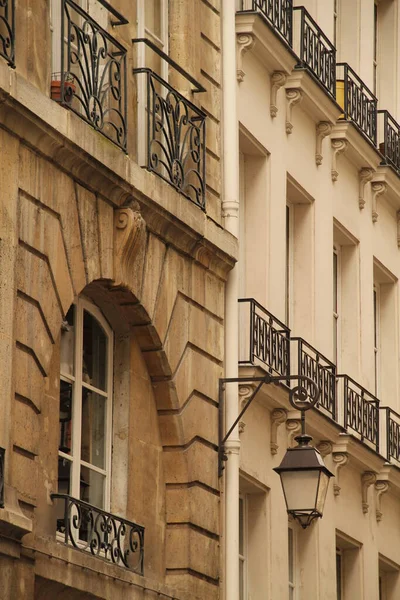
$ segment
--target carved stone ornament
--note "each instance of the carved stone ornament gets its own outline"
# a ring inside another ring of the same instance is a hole
[[[359,207],[361,211],[365,205],[365,188],[367,183],[371,181],[375,172],[373,168],[362,168],[359,172]]]
[[[239,396],[239,411],[241,412],[245,407],[248,401],[254,390],[252,386],[248,385],[240,385],[238,390]],[[238,428],[239,434],[243,433],[246,426],[246,423],[243,421],[239,421]]]
[[[331,139],[332,153],[332,157],[331,176],[333,182],[337,181],[339,174],[337,168],[337,160],[338,156],[346,150],[348,146],[347,140],[343,139]]]
[[[382,520],[383,514],[381,507],[382,499],[382,495],[386,493],[389,489],[390,485],[388,481],[383,480],[379,480],[375,482],[376,498],[376,519],[378,523]]]
[[[276,455],[279,447],[277,441],[277,435],[279,426],[286,422],[287,418],[287,412],[285,409],[277,408],[272,411],[271,416],[271,423],[270,446],[271,454]]]
[[[145,222],[140,213],[138,204],[133,200],[127,205],[115,210],[114,219],[114,285],[118,287],[130,287],[130,283],[132,276],[135,259],[142,244],[145,244],[146,227]]]
[[[322,143],[323,139],[329,135],[332,131],[332,126],[330,123],[322,121],[316,125],[316,151],[315,158],[317,166],[321,165],[323,160],[322,149]]]
[[[371,185],[372,193],[372,220],[374,223],[378,221],[377,201],[378,197],[382,195],[386,192],[387,187],[385,182],[381,181],[372,181]]]
[[[324,458],[330,454],[331,454],[333,449],[333,445],[330,441],[326,440],[323,440],[316,446],[322,457]]]
[[[293,107],[300,103],[303,97],[303,92],[299,89],[294,88],[286,89],[286,133],[291,134],[293,130],[292,117]]]
[[[362,474],[361,478],[362,488],[362,509],[364,514],[368,513],[369,509],[368,496],[368,488],[376,483],[376,474],[372,472],[367,471]]]
[[[241,33],[237,35],[237,79],[239,83],[243,81],[245,76],[245,73],[243,69],[243,55],[255,45],[255,39],[253,35],[246,33]]]
[[[332,456],[334,465],[334,473],[335,479],[333,485],[333,489],[335,497],[336,496],[340,495],[341,488],[339,484],[339,473],[342,467],[344,467],[348,462],[348,454],[343,452],[334,452]]]
[[[288,447],[293,447],[294,443],[294,438],[298,435],[301,430],[301,421],[298,419],[288,419],[286,422],[286,427],[288,434]]]
[[[278,71],[274,71],[271,76],[271,84],[270,107],[270,112],[271,118],[275,118],[278,112],[277,101],[277,93],[280,88],[286,83],[287,79],[287,75],[285,73]]]

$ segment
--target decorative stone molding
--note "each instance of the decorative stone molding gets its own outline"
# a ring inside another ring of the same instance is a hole
[[[141,246],[145,240],[146,227],[145,222],[140,213],[138,204],[134,201],[130,201],[127,205],[115,210],[114,221],[114,285],[117,287],[130,287],[129,282],[131,281],[136,257]]]
[[[243,69],[243,55],[254,46],[255,42],[254,36],[248,33],[242,33],[237,35],[237,80],[239,83],[243,81],[245,76],[245,73]]]
[[[241,412],[245,407],[248,401],[254,390],[252,386],[248,385],[240,385],[238,390],[239,398],[239,411]],[[243,421],[239,421],[238,428],[239,434],[243,433],[246,426],[246,423]]]
[[[279,426],[287,421],[287,411],[281,408],[277,408],[272,411],[271,416],[271,421],[270,444],[271,455],[276,455],[279,447],[277,441],[277,434]]]
[[[376,483],[376,473],[369,471],[367,471],[362,474],[361,478],[362,490],[362,509],[364,514],[367,514],[369,510],[368,495],[368,488]]]
[[[339,174],[337,170],[337,159],[340,154],[346,151],[348,145],[348,141],[344,139],[333,139],[331,141],[332,151],[333,149],[332,156],[331,176],[333,182],[337,181]]]
[[[400,210],[398,210],[396,214],[397,220],[397,244],[400,249]]]
[[[381,181],[372,181],[371,185],[372,193],[372,220],[374,223],[378,221],[377,201],[378,197],[382,195],[386,192],[387,186],[385,182]]]
[[[321,121],[316,126],[316,149],[315,158],[317,166],[321,165],[323,160],[322,149],[322,142],[324,138],[331,134],[332,130],[332,126],[329,122]]]
[[[298,435],[301,430],[301,421],[298,419],[288,419],[286,422],[286,427],[288,434],[288,447],[292,447],[294,443],[294,438]]]
[[[330,441],[326,440],[322,440],[316,447],[317,449],[320,453],[323,458],[324,458],[333,452],[333,445]]]
[[[270,108],[270,112],[271,118],[275,118],[278,112],[277,101],[277,93],[280,88],[286,83],[287,79],[287,75],[285,73],[278,71],[274,71],[271,76],[271,85]]]
[[[293,107],[300,103],[303,97],[303,92],[299,89],[294,88],[286,89],[286,133],[291,134],[293,130],[292,117]]]
[[[364,198],[366,184],[371,181],[375,172],[373,168],[362,168],[359,172],[359,207],[361,211],[365,205],[365,196]]]
[[[390,485],[388,481],[383,480],[379,480],[375,482],[376,498],[376,519],[378,523],[382,520],[383,514],[381,507],[382,495],[386,493],[389,489]]]
[[[341,488],[339,484],[339,473],[342,467],[344,467],[348,462],[348,454],[344,452],[333,452],[332,456],[334,464],[334,472],[335,480],[333,484],[333,489],[335,497],[336,496],[340,495]]]

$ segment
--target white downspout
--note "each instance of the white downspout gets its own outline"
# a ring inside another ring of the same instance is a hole
[[[223,129],[223,198],[222,207],[225,229],[239,238],[239,141],[238,136],[236,60],[235,6],[234,0],[222,0],[222,68],[223,72],[222,83]],[[239,600],[239,455],[240,445],[238,427],[236,427],[225,446],[228,459],[225,463],[225,536],[224,540],[225,558],[225,600]],[[226,287],[225,314],[225,377],[238,378],[238,330],[239,316],[238,312],[239,272],[237,264],[229,275]],[[238,385],[228,383],[225,394],[225,419],[228,429],[238,416]]]

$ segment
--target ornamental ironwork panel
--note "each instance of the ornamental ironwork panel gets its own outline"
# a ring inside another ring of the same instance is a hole
[[[120,147],[126,151],[127,137],[126,57],[126,49],[72,0],[62,0],[61,55],[61,73],[53,75],[52,88],[52,97],[68,107],[97,130]]]
[[[346,430],[349,429],[360,436],[361,441],[368,442],[373,446],[376,451],[379,451],[379,400],[372,394],[347,375],[339,375],[338,380],[342,379],[343,383],[344,419],[344,426]]]
[[[204,210],[205,206],[205,185],[206,133],[205,129],[206,119],[205,113],[198,108],[158,75],[149,69],[136,70],[147,74],[147,168],[168,182],[181,193]]]
[[[257,364],[270,373],[276,375],[290,375],[290,330],[280,321],[253,299],[240,299],[239,301],[241,322],[240,329],[245,332],[246,338],[243,342],[243,360],[239,360],[239,364]]]
[[[0,55],[7,61],[10,66],[15,67],[15,0],[0,0]]]
[[[243,11],[255,11],[259,13],[279,36],[290,46],[292,45],[293,2],[293,0],[242,0],[241,9]]]
[[[63,494],[52,494],[51,499],[64,504],[61,518],[57,518],[57,533],[62,535],[64,543],[81,551],[88,552],[95,556],[124,567],[138,574],[143,575],[144,557],[144,527],[95,507],[85,502]]]
[[[316,407],[335,421],[337,412],[336,407],[336,366],[317,350],[301,338],[292,338],[292,341],[297,342],[298,346],[297,355],[299,374],[310,378],[320,387],[320,396]]]
[[[400,415],[392,409],[388,407],[380,407],[380,413],[384,418],[384,422],[380,432],[383,432],[383,437],[381,446],[384,447],[386,440],[386,459],[389,461],[394,460],[400,463]]]
[[[4,508],[4,489],[5,469],[5,450],[4,448],[0,448],[0,508]]]
[[[294,7],[295,15],[300,15],[300,46],[299,51],[300,63],[298,66],[307,68],[316,78],[330,95],[334,98],[336,97],[336,50],[334,46],[308,12],[304,7]],[[298,23],[296,18],[295,23]]]
[[[377,99],[375,96],[347,63],[338,63],[337,81],[343,82],[344,90],[344,118],[353,122],[360,131],[376,146],[377,136]]]
[[[384,158],[384,163],[394,168],[398,173],[400,170],[400,126],[386,109],[377,111],[378,117],[378,133],[379,149]]]

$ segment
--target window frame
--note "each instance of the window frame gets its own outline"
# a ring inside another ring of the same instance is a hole
[[[71,463],[69,495],[77,499],[81,499],[81,468],[85,467],[104,476],[103,503],[99,508],[110,511],[111,479],[112,446],[113,372],[114,335],[112,330],[99,308],[86,298],[80,297],[74,302],[73,363],[72,374],[63,373],[60,365],[60,380],[72,384],[72,408],[71,421],[72,443],[70,454],[58,450],[58,457]],[[106,398],[105,424],[104,469],[82,460],[81,453],[82,427],[82,389],[87,389]],[[83,380],[82,374],[83,368],[83,320],[85,311],[92,316],[103,330],[107,339],[106,361],[107,367],[107,379],[105,392]]]

